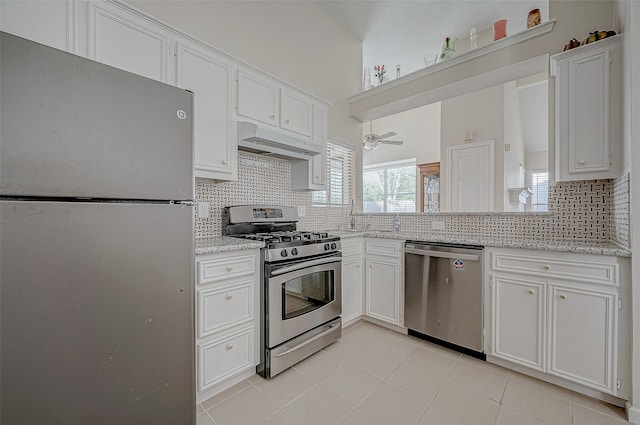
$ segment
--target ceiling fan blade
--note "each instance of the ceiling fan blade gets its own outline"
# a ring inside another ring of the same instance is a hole
[[[378,136],[378,139],[383,139],[394,136],[397,134],[394,132],[388,132]]]
[[[401,145],[405,142],[401,141],[393,140],[382,140],[378,143],[386,144],[397,145]]]

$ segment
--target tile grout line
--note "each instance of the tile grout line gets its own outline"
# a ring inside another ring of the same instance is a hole
[[[422,420],[427,413],[430,408],[435,400],[450,377],[452,372],[459,363],[463,355],[459,355],[456,361],[450,369],[446,377],[442,382],[438,388],[434,396],[431,400],[427,406],[427,407],[422,415],[416,423],[417,425]]]

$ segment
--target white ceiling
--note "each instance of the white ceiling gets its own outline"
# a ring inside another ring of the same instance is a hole
[[[526,29],[526,19],[530,9],[539,8],[541,12],[543,21],[549,20],[548,0],[387,0],[316,0],[319,5],[331,15],[356,37],[363,42],[363,66],[371,68],[371,76],[373,80],[373,66],[384,64],[389,77],[394,78],[396,65],[400,63],[402,76],[425,67],[424,57],[431,62],[440,51],[446,36],[467,42],[470,27],[475,27],[478,32],[492,28],[494,22],[501,19],[508,19],[507,35]]]

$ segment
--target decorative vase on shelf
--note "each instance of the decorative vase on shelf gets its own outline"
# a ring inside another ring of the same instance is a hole
[[[493,26],[494,40],[495,41],[506,37],[507,20],[505,19],[501,19],[503,20],[496,21]]]
[[[445,43],[443,46],[442,51],[439,58],[439,62],[442,62],[447,60],[451,58],[455,55],[455,39],[452,43],[449,36],[445,38]]]
[[[477,31],[475,27],[472,27],[470,30],[470,46],[469,50],[472,50],[478,48],[477,39]]]
[[[527,19],[527,28],[531,28],[540,24],[541,22],[541,15],[540,10],[536,8],[537,9],[532,9],[529,13]]]

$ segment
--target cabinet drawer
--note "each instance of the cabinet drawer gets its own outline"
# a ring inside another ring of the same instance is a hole
[[[223,337],[207,342],[200,342],[197,347],[198,363],[198,391],[201,392],[235,374],[251,368],[255,365],[254,358],[254,328],[252,326]]]
[[[569,280],[576,280],[593,283],[618,286],[618,265],[613,263],[598,262],[585,258],[572,258],[559,256],[555,258],[530,256],[523,256],[504,253],[492,253],[491,268],[496,271],[523,273],[562,279]]]
[[[367,255],[378,255],[387,257],[400,258],[401,254],[401,242],[394,242],[379,240],[367,240],[365,244],[365,251]]]
[[[362,244],[360,240],[346,240],[342,239],[341,242],[341,250],[343,258],[346,257],[351,256],[362,255]]]
[[[246,255],[220,258],[215,258],[197,261],[198,283],[201,285],[242,276],[256,274],[256,260],[253,254]]]
[[[254,284],[253,280],[249,280],[240,284],[197,291],[198,327],[198,338],[205,337],[216,331],[220,331],[245,322],[254,320],[254,299],[253,294],[254,288]]]

